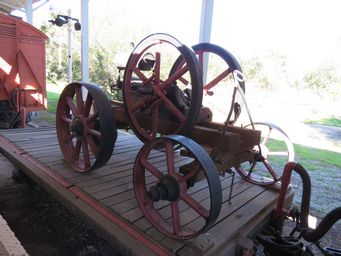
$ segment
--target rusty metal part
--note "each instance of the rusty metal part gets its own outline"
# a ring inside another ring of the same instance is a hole
[[[216,86],[226,86],[228,80],[234,80],[233,72],[237,70],[242,73],[242,70],[237,60],[230,52],[223,48],[217,45],[209,43],[201,43],[196,45],[192,46],[192,48],[196,55],[200,65],[201,69],[208,72],[204,74],[204,84],[203,88],[204,92],[204,95],[213,96],[213,102],[214,100],[214,90],[217,90]],[[241,112],[241,108],[242,102],[235,101],[231,103],[231,110],[234,115],[232,119],[228,124],[234,124],[237,120]],[[184,65],[183,59],[180,56],[173,65],[170,74],[171,75]],[[199,115],[207,118],[205,119],[199,119],[197,123],[204,122],[210,122],[212,119],[212,113],[208,120],[206,113],[203,113]],[[238,81],[240,86],[245,94],[245,81]],[[210,65],[209,60],[212,60],[215,66],[210,71]],[[181,102],[182,98],[178,96],[173,98],[177,102]],[[184,78],[180,81],[186,85],[190,83]],[[226,105],[230,105],[227,103],[233,99],[226,99]],[[219,62],[219,70],[217,70],[217,58]],[[201,111],[207,112],[203,107]],[[205,65],[208,65],[206,71]],[[210,80],[206,81],[209,76]],[[178,94],[182,93],[178,90]],[[182,102],[177,104],[183,104]],[[225,112],[229,114],[229,111]]]
[[[341,207],[338,207],[329,212],[320,222],[315,229],[309,228],[308,221],[309,212],[310,208],[311,190],[311,182],[309,174],[301,164],[293,162],[290,162],[285,165],[283,173],[283,179],[278,200],[277,201],[275,212],[274,214],[275,218],[275,227],[278,227],[283,218],[287,213],[283,208],[284,203],[284,199],[291,179],[292,171],[296,172],[302,180],[303,188],[301,200],[301,211],[298,215],[298,221],[297,230],[300,234],[301,237],[307,241],[316,243],[326,234],[335,223],[341,219]]]
[[[278,126],[267,122],[255,122],[253,127],[257,130],[262,131],[262,138],[260,144],[254,148],[254,158],[246,163],[235,166],[236,171],[246,180],[252,183],[260,185],[271,185],[281,180],[282,172],[282,167],[288,162],[294,160],[294,147],[288,135]],[[281,167],[273,168],[271,163],[279,165]]]
[[[102,90],[97,85],[79,82],[70,84],[65,88],[60,96],[57,107],[56,116],[56,127],[59,144],[66,162],[74,169],[80,172],[84,172],[96,169],[102,167],[111,157],[117,135],[111,104]],[[83,91],[88,93],[84,102],[83,100]]]
[[[221,152],[234,154],[251,150],[260,143],[260,138],[261,132],[257,130],[229,125],[227,127],[227,132],[223,136],[222,132],[224,125],[219,123],[211,122],[209,123],[202,123],[193,127],[188,137],[195,141],[207,149],[207,147],[216,148],[218,144]],[[116,122],[123,125],[128,123],[128,118],[122,106],[122,103],[114,102],[113,106]],[[164,117],[160,117],[159,130],[161,134],[170,134],[178,125]],[[141,125],[151,130],[152,121],[152,117],[143,113],[136,113],[135,117]],[[235,166],[233,165],[229,167]]]
[[[209,228],[215,221],[219,215],[221,207],[222,195],[222,189],[218,173],[215,169],[215,167],[209,156],[202,147],[190,139],[180,135],[169,135],[157,138],[145,144],[139,152],[135,161],[133,173],[133,180],[135,195],[141,209],[145,216],[156,229],[168,236],[175,239],[187,239],[195,237]],[[186,148],[190,153],[193,158],[186,158],[182,157],[182,161],[194,161],[199,168],[194,168],[189,172],[184,175],[179,171],[179,164],[175,161],[178,151],[174,149],[180,146]],[[195,197],[200,194],[189,186],[188,181],[197,175],[201,170],[208,184],[201,188],[205,191],[200,200]],[[165,168],[155,166],[151,160],[153,150],[157,150],[164,153]],[[192,214],[193,222],[188,222],[186,215]]]
[[[201,73],[198,62],[193,52],[174,38],[166,34],[154,34],[141,41],[133,51],[129,58],[125,72],[123,86],[123,99],[125,111],[129,120],[130,128],[134,131],[135,135],[143,141],[148,141],[155,138],[161,134],[179,134],[188,135],[192,128],[198,117],[202,100],[202,82]],[[172,101],[170,95],[172,90],[177,90],[178,82],[186,73],[189,77],[191,86],[191,93],[187,96],[188,108],[182,105],[177,105]],[[168,51],[172,52],[176,51],[175,58],[180,55],[183,57],[185,64],[180,70],[167,77],[162,76],[167,70],[165,63],[169,57]],[[152,70],[139,68],[139,64],[147,52],[151,52],[155,58]],[[175,129],[167,133],[160,133],[161,117],[171,120],[175,125]],[[151,125],[147,127],[141,122],[137,116],[141,113],[151,117]],[[163,48],[167,50],[167,53],[162,52]]]
[[[204,91],[209,94],[210,89],[219,84],[223,80],[227,78],[236,70],[242,72],[240,65],[234,56],[230,52],[223,48],[217,45],[209,43],[202,43],[192,46],[192,48],[199,60],[200,66],[203,67],[204,65],[204,55],[205,53],[219,56],[227,65],[226,68],[223,72],[219,74],[210,81],[206,83],[203,87]],[[245,82],[241,80],[240,85],[245,94]],[[233,76],[230,77],[233,79]]]

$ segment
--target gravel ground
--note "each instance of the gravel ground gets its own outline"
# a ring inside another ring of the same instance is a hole
[[[25,249],[31,256],[100,256],[119,255],[116,251],[109,246],[100,236],[87,225],[78,219],[48,194],[37,186],[27,178],[16,175],[16,180],[21,183],[12,181],[12,169],[17,175],[17,172],[11,164],[0,154],[1,163],[0,182],[0,213],[6,220]]]

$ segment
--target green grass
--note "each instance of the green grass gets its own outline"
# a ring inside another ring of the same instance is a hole
[[[45,121],[46,122],[52,125],[55,125],[55,115],[56,114],[45,111],[41,111],[39,115],[39,120]]]
[[[60,94],[52,92],[47,91],[49,92],[47,92],[48,103],[48,107],[47,111],[51,113],[55,113],[56,111],[57,104]]]
[[[341,127],[341,119],[334,116],[332,116],[328,118],[323,118],[319,120],[305,120],[304,123],[307,124],[317,124],[324,125],[328,126]]]
[[[304,160],[309,160],[318,161],[325,164],[337,166],[339,168],[341,168],[341,154],[337,152],[326,150],[309,147],[296,144],[294,144],[295,154]]]
[[[55,115],[58,101],[60,94],[58,93],[51,92],[47,91],[48,107],[49,108],[45,111],[40,111],[39,116],[39,120],[44,121],[52,125],[55,125]]]
[[[295,155],[303,161],[302,164],[306,161],[316,161],[320,162],[324,164],[338,166],[336,167],[341,168],[341,154],[337,152],[326,150],[305,146],[298,144],[294,144]],[[270,139],[267,145],[271,151],[279,151],[284,148],[284,143],[281,141]]]

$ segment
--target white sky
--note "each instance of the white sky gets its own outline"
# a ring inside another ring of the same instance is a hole
[[[235,55],[249,58],[273,50],[287,56],[295,68],[302,69],[313,67],[330,60],[340,63],[341,57],[341,1],[336,0],[214,0],[213,24],[211,42],[224,47]],[[95,26],[99,40],[101,36],[115,36],[115,31],[101,31],[101,22],[114,22],[113,30],[123,26],[130,32],[127,36],[127,42],[133,41],[129,37],[142,32],[135,28],[140,28],[152,32],[163,32],[171,34],[189,46],[198,43],[201,6],[201,0],[174,0],[170,1],[160,0],[128,0],[120,1],[98,0],[89,0],[90,14],[90,26]],[[50,0],[47,4],[34,13],[34,22],[37,26],[42,20],[50,18],[46,16],[48,8],[53,7],[60,14],[67,14],[67,9],[71,8],[73,17],[80,18],[80,0]]]

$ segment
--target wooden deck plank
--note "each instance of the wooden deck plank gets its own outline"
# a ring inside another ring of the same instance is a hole
[[[106,214],[118,217],[133,229],[137,231],[137,237],[141,234],[151,241],[170,253],[175,253],[179,255],[191,255],[195,252],[200,251],[200,243],[210,235],[208,240],[212,239],[212,244],[208,243],[203,255],[214,255],[234,248],[236,237],[252,223],[263,221],[274,206],[277,196],[276,192],[242,181],[240,177],[236,175],[230,203],[228,199],[231,183],[231,176],[221,177],[223,196],[222,209],[218,218],[208,232],[188,241],[178,241],[166,237],[148,222],[141,211],[136,200],[132,180],[133,165],[137,154],[143,144],[134,136],[119,132],[112,157],[105,166],[92,172],[84,173],[75,172],[65,163],[57,141],[55,127],[34,129],[30,128],[0,131],[0,135],[21,149],[20,153],[8,148],[0,143],[1,151],[5,153],[22,167],[25,159],[31,157],[40,163],[38,167],[28,163],[28,167],[23,167],[36,180],[49,191],[57,194],[62,202],[66,200],[66,204],[72,207],[76,204],[80,205],[74,194],[67,201],[64,197],[71,191],[76,191],[91,204],[99,205]],[[102,220],[103,216],[92,207],[90,218],[83,210],[89,207],[85,200],[76,212],[86,218],[107,240],[116,245],[121,244],[123,250],[130,250],[133,255],[138,255],[142,251],[136,250],[140,245],[134,247],[134,243],[126,243],[116,236],[122,232],[119,226],[114,230],[120,230],[117,234],[107,230],[103,223],[108,224],[105,217],[101,224],[93,216]],[[195,227],[202,225],[203,219],[185,203],[180,200],[179,205],[182,223],[190,227]],[[194,187],[188,190],[192,197],[203,205],[208,207],[210,202],[207,183],[196,183]],[[64,190],[60,191],[55,183],[45,184],[52,179],[43,173],[39,178],[38,168],[49,168],[47,173],[51,172],[65,180]],[[152,155],[150,161],[161,170],[166,171],[163,153],[155,151]],[[168,201],[154,203],[164,218],[171,218]],[[157,180],[147,171],[146,178],[147,183],[152,184]],[[176,158],[179,165],[188,160],[184,158]],[[142,246],[140,250],[150,253],[150,247]]]
[[[249,223],[256,217],[265,213],[265,215],[269,213],[269,206],[275,201],[274,192],[266,190],[262,193],[256,197],[243,207],[236,211],[227,218],[223,218],[220,222],[216,223],[210,230],[210,233],[215,233],[214,239],[214,243],[213,247],[208,255],[215,255],[215,251],[223,247],[226,243],[230,243],[234,236],[235,236],[241,231],[241,227],[245,226]],[[192,251],[190,247],[189,249],[187,245],[177,252],[178,255],[192,255],[187,253]]]
[[[90,224],[110,243],[122,252],[134,255],[138,255],[142,253],[146,256],[150,254],[155,255],[150,249],[139,240],[133,237],[123,228],[116,224],[102,213],[98,211],[73,193],[69,189],[58,182],[46,173],[41,171],[40,167],[36,165],[21,155],[19,154],[13,154],[13,149],[5,144],[0,144],[1,153],[5,155],[8,159],[14,163],[47,191],[60,201],[74,213]]]
[[[226,218],[243,207],[250,202],[253,198],[249,199],[251,195],[256,197],[265,190],[260,188],[256,186],[251,187],[247,187],[249,188],[243,192],[245,193],[239,193],[231,200],[231,204],[227,202],[224,203],[228,205],[228,207],[224,207],[221,212],[217,220],[214,225],[220,225],[219,221]],[[189,229],[199,230],[205,223],[202,218],[198,218],[192,217],[198,215],[190,208],[183,205],[179,207],[182,212],[182,219],[186,221],[182,221],[182,225],[186,225]],[[148,221],[144,220],[145,219],[143,216],[142,220],[147,225],[143,228],[146,228],[145,233],[150,234],[155,234],[157,230],[151,225],[150,225]],[[158,235],[159,240],[157,241],[159,242],[167,238],[165,237],[162,238]],[[208,206],[205,202],[201,202],[202,205],[208,207]],[[173,243],[168,242],[172,247],[177,245],[171,244]],[[170,213],[169,209],[166,213]],[[167,217],[167,214],[162,216]],[[176,244],[178,242],[172,241]],[[184,206],[187,209],[183,209]],[[167,218],[170,218],[169,214]],[[245,191],[248,193],[246,195]]]

